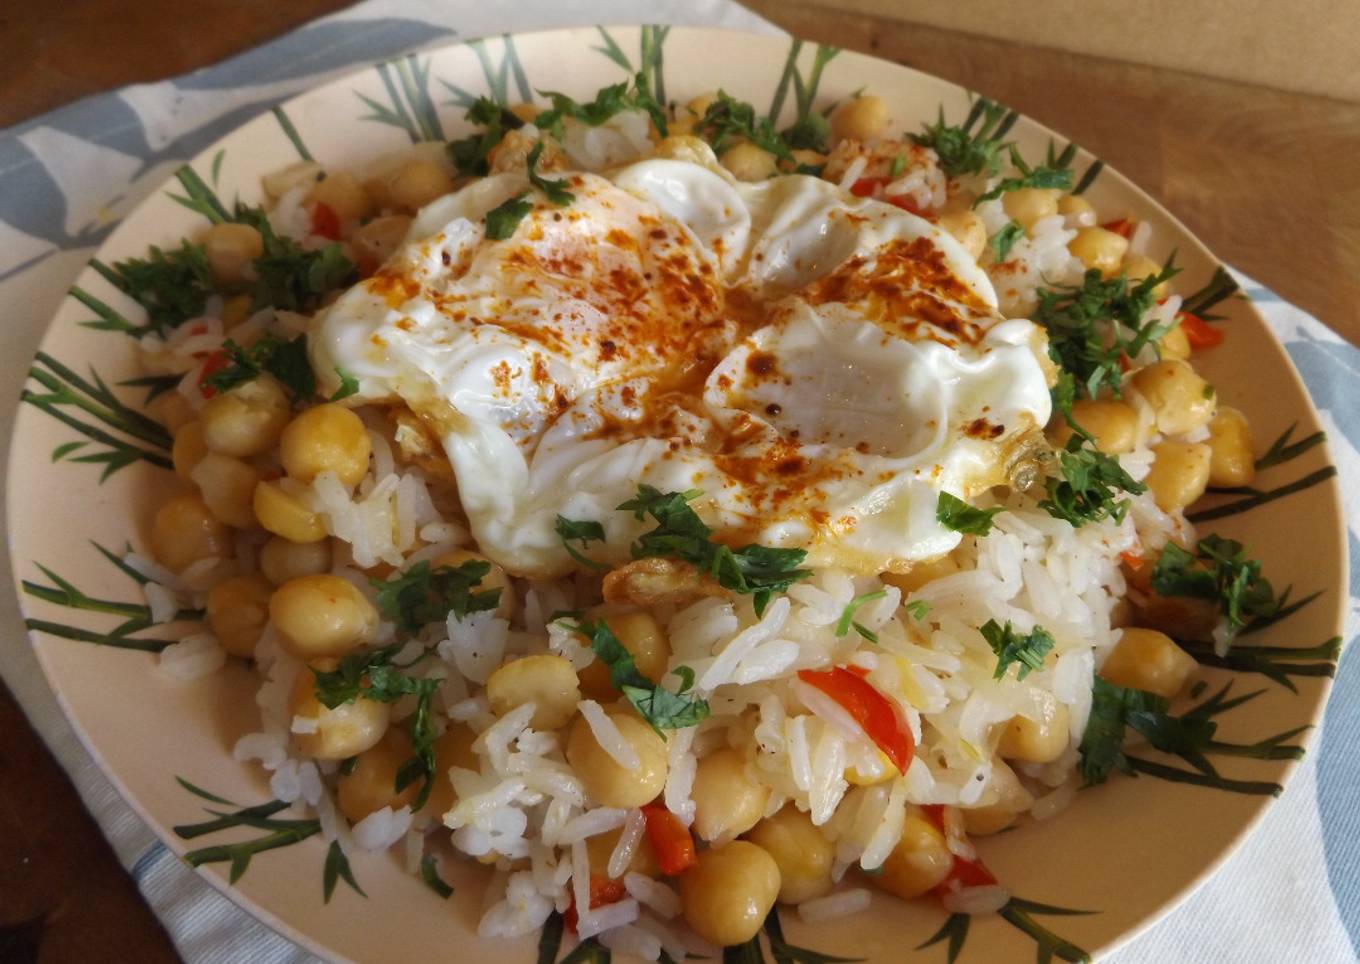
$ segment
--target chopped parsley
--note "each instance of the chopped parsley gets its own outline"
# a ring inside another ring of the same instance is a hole
[[[1280,607],[1270,581],[1261,576],[1261,562],[1246,557],[1243,545],[1237,541],[1210,535],[1198,541],[1194,554],[1171,542],[1167,543],[1152,572],[1151,585],[1159,595],[1193,597],[1215,602],[1226,622],[1228,638],[1232,639],[1253,619],[1271,617]]]
[[[670,557],[689,562],[718,581],[721,586],[738,593],[752,594],[755,613],[760,616],[774,593],[786,591],[790,585],[811,575],[810,570],[797,568],[807,555],[805,550],[749,545],[736,549],[711,541],[712,529],[706,525],[688,503],[702,494],[702,490],[664,493],[649,485],[641,484],[635,497],[619,505],[618,510],[631,510],[639,522],[649,515],[658,523],[656,528],[643,534],[631,547],[633,558]]]
[[[990,532],[993,524],[993,517],[1003,511],[1004,507],[985,509],[976,508],[947,492],[940,492],[937,503],[936,517],[940,524],[951,530],[966,534],[985,536]]]
[[[829,120],[824,114],[814,111],[808,111],[808,113],[781,132],[781,137],[791,150],[805,149],[824,154],[828,150],[830,130]]]
[[[1038,505],[1056,518],[1064,520],[1077,527],[1107,518],[1122,522],[1130,505],[1129,500],[1118,498],[1120,493],[1141,494],[1147,487],[1134,480],[1122,467],[1117,459],[1085,444],[1091,438],[1073,422],[1074,433],[1058,456],[1059,475],[1046,479],[1047,497]]]
[[[1011,220],[1006,225],[991,236],[988,242],[996,262],[1000,263],[1005,261],[1015,243],[1024,237],[1024,229],[1018,222]]]
[[[336,366],[334,370],[340,382],[339,388],[329,397],[329,401],[333,402],[342,400],[356,394],[359,390],[359,382],[357,378],[343,368]]]
[[[432,569],[427,561],[418,562],[392,580],[373,579],[369,581],[378,592],[378,607],[385,617],[395,622],[400,631],[415,634],[426,624],[443,622],[451,612],[460,621],[473,612],[494,610],[500,603],[500,588],[477,590],[482,580],[491,572],[491,564],[484,560],[470,559],[455,567],[445,565]]]
[[[557,514],[555,524],[555,531],[561,540],[565,549],[571,557],[580,563],[594,569],[607,569],[609,565],[590,559],[569,543],[579,541],[583,550],[591,541],[604,541],[606,537],[603,526],[600,522],[591,520],[572,520]]]
[[[894,180],[900,177],[905,170],[907,159],[905,155],[897,155],[892,160],[889,173],[889,177]]]
[[[1029,634],[1021,635],[1015,632],[1009,619],[1003,627],[994,620],[990,620],[978,630],[998,658],[994,679],[1002,679],[1011,663],[1018,663],[1017,679],[1023,680],[1030,671],[1041,669],[1046,655],[1053,647],[1055,643],[1053,636],[1041,626],[1036,626]]]
[[[439,678],[425,679],[406,676],[391,660],[406,643],[399,641],[383,648],[352,652],[341,657],[333,671],[314,669],[316,698],[322,705],[332,709],[362,697],[376,702],[391,703],[407,695],[416,696],[416,707],[410,717],[413,757],[397,771],[394,789],[398,794],[419,777],[425,782],[411,808],[416,811],[423,807],[432,789],[436,766],[434,744],[436,738],[431,711],[433,698],[441,682]]]
[[[345,255],[343,246],[336,241],[316,250],[305,250],[293,240],[276,234],[263,210],[237,204],[235,221],[248,224],[260,232],[263,240],[263,252],[253,263],[256,279],[252,290],[253,306],[256,310],[267,307],[304,312],[312,311],[319,303],[321,296],[349,282],[355,274],[355,266]]]
[[[529,193],[526,191],[512,197],[488,212],[485,218],[486,237],[492,240],[503,240],[512,236],[519,224],[533,209],[533,204],[525,199]]]
[[[967,174],[997,174],[1000,169],[1000,152],[1009,145],[1000,140],[1010,125],[1011,113],[1005,106],[980,98],[974,104],[963,124],[957,126],[946,124],[942,107],[935,123],[926,126],[923,133],[911,135],[911,140],[917,145],[932,148],[936,153],[942,173],[951,178]],[[975,132],[973,128],[980,120],[982,124]]]
[[[878,590],[857,596],[850,601],[845,607],[836,626],[836,637],[843,637],[853,628],[860,636],[872,643],[877,644],[879,640],[876,634],[853,619],[855,612],[866,603],[886,597],[886,590]]]
[[[973,203],[973,208],[986,201],[1001,197],[1004,193],[1025,188],[1039,188],[1069,190],[1073,183],[1073,175],[1071,170],[1064,166],[1054,166],[1046,163],[1032,169],[1020,155],[1014,145],[1009,145],[1009,152],[1012,165],[1020,172],[1018,177],[1005,178],[992,188],[977,197]]]
[[[664,109],[652,92],[645,72],[639,72],[634,78],[631,89],[626,82],[599,89],[593,101],[583,104],[562,93],[550,91],[538,92],[550,99],[553,108],[538,115],[534,122],[536,126],[551,133],[560,140],[563,135],[562,119],[570,117],[590,126],[599,126],[623,111],[637,109],[646,111],[662,137],[667,136],[668,132]]]
[[[785,161],[793,161],[792,150],[767,118],[759,117],[751,104],[737,100],[720,89],[717,96],[694,128],[694,133],[708,142],[716,153],[721,153],[735,141],[743,139]]]
[[[911,617],[919,621],[923,619],[928,613],[930,609],[930,605],[928,601],[924,600],[916,600],[905,604],[904,608]]]
[[[690,667],[678,667],[673,672],[682,679],[682,686],[676,693],[653,683],[639,671],[632,656],[602,619],[593,623],[581,622],[578,628],[590,641],[592,649],[598,659],[609,668],[611,685],[623,695],[660,736],[665,729],[678,729],[696,725],[709,715],[710,710],[708,702],[687,692],[693,684],[694,672]]]
[[[315,395],[315,378],[307,354],[306,335],[299,335],[289,341],[267,334],[246,349],[229,339],[222,345],[228,364],[204,377],[203,385],[218,392],[224,392],[252,380],[264,372],[270,373],[289,391],[296,403],[311,400]]]
[[[1165,333],[1167,326],[1141,321],[1155,303],[1154,289],[1179,273],[1172,256],[1160,272],[1132,284],[1124,273],[1106,281],[1096,268],[1086,271],[1081,287],[1040,288],[1033,320],[1044,327],[1049,336],[1049,352],[1054,361],[1075,380],[1074,391],[1079,388],[1089,397],[1095,398],[1106,387],[1117,397],[1121,396],[1122,358],[1136,358],[1145,346]]]
[[[566,206],[574,201],[575,197],[570,191],[566,190],[566,181],[549,179],[543,177],[536,172],[536,166],[543,151],[543,144],[540,140],[534,147],[527,158],[527,174],[531,185],[543,192],[551,203],[557,206]]]
[[[152,246],[146,259],[132,258],[113,264],[110,279],[145,309],[151,326],[163,333],[203,313],[208,297],[219,290],[213,278],[205,250],[184,240],[179,248],[168,251]]]
[[[451,160],[460,174],[470,176],[484,176],[490,173],[489,154],[502,140],[506,131],[523,127],[523,122],[512,112],[486,97],[479,97],[465,113],[466,120],[484,127],[482,131],[448,143],[446,149]]]
[[[1132,772],[1122,751],[1126,726],[1131,718],[1148,715],[1165,714],[1170,703],[1164,698],[1144,691],[1117,686],[1097,676],[1094,680],[1091,710],[1079,749],[1081,759],[1080,770],[1087,785],[1105,782],[1111,771]]]

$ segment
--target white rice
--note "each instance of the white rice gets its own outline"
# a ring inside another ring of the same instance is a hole
[[[210,633],[198,633],[184,638],[165,647],[159,654],[158,665],[161,671],[175,679],[188,682],[209,675],[225,664],[227,656],[215,636]]]
[[[810,924],[816,924],[861,912],[869,907],[872,899],[869,891],[864,888],[851,888],[800,903],[798,907],[798,914],[803,921]]]
[[[637,753],[623,736],[616,725],[594,700],[582,700],[578,705],[578,710],[589,725],[596,741],[619,766],[630,771],[638,769],[641,763]]]

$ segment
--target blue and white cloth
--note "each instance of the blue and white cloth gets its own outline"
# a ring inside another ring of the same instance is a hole
[[[183,162],[244,121],[294,94],[363,65],[419,47],[493,34],[597,23],[668,22],[773,32],[777,29],[728,0],[592,0],[584,5],[541,0],[494,4],[457,0],[370,0],[216,66],[171,81],[135,86],[87,99],[0,133],[0,301],[7,317],[0,327],[0,394],[13,401],[53,311],[78,272],[119,221]],[[1277,962],[1301,956],[1316,962],[1354,961],[1360,954],[1360,768],[1352,762],[1360,750],[1360,657],[1343,659],[1321,733],[1283,795],[1245,845],[1181,908],[1112,958],[1118,964],[1173,961]],[[303,962],[312,956],[261,925],[175,860],[114,790],[67,725],[30,651],[13,593],[7,587],[0,598],[0,673],[61,763],[184,958],[193,964],[223,961]],[[1346,492],[1351,602],[1344,634],[1349,643],[1360,624],[1360,351],[1308,315],[1246,279],[1240,279],[1284,344],[1321,410]],[[15,409],[0,411],[0,445],[8,446]],[[13,586],[8,557],[1,560],[4,587]]]

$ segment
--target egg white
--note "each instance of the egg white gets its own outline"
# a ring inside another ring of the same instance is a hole
[[[880,570],[939,555],[961,539],[934,517],[940,491],[969,497],[1006,480],[1008,467],[1051,414],[1041,331],[1025,320],[1002,321],[988,277],[953,238],[922,218],[800,175],[740,185],[712,165],[659,157],[631,164],[609,175],[565,174],[575,199],[562,209],[532,191],[535,209],[506,241],[485,238],[484,214],[529,187],[522,175],[501,174],[476,182],[420,211],[406,243],[381,270],[316,317],[311,334],[312,361],[323,381],[339,367],[359,379],[355,402],[404,403],[439,426],[465,512],[482,551],[515,574],[554,576],[575,566],[553,530],[557,515],[603,522],[607,538],[588,551],[603,562],[622,562],[643,524],[615,508],[645,482],[663,490],[704,489],[695,505],[724,540],[809,548],[810,560]]]

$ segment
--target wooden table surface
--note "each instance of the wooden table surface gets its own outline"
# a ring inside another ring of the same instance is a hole
[[[1081,143],[1161,200],[1219,255],[1360,344],[1360,178],[1352,170],[1360,149],[1360,105],[1207,79],[825,10],[813,2],[750,0],[747,5],[796,34],[906,63],[1005,102]],[[0,684],[0,961],[173,961],[174,950],[57,765]],[[313,17],[348,5],[342,0],[138,0],[63,0],[46,4],[10,4],[0,11],[0,128],[109,87],[176,75],[246,49]]]

